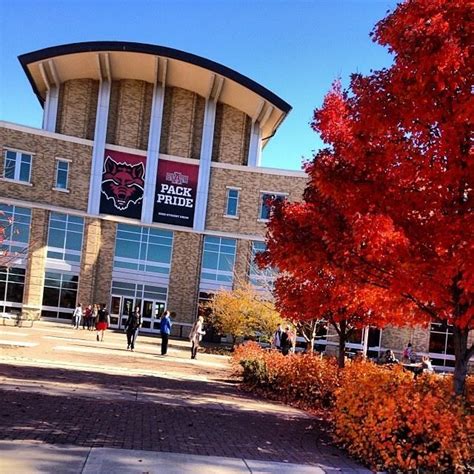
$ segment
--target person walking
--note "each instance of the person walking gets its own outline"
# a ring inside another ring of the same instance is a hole
[[[408,363],[415,363],[416,361],[416,354],[411,343],[408,343],[403,352],[403,362]]]
[[[80,325],[82,318],[82,307],[81,303],[78,303],[73,313],[74,329],[80,329]]]
[[[204,320],[203,316],[199,316],[197,320],[194,324],[190,333],[189,338],[192,344],[191,349],[191,359],[196,359],[198,349],[200,345],[200,341],[202,340],[202,336],[207,333],[203,329],[203,324]]]
[[[171,332],[172,322],[171,323],[170,313],[167,309],[163,315],[160,322],[160,329],[162,341],[161,350],[161,355],[167,355],[168,344],[169,336]]]
[[[91,329],[92,330],[96,329],[97,320],[98,316],[99,307],[98,304],[94,304],[92,308],[92,312],[90,321]]]
[[[127,336],[127,350],[134,351],[135,344],[138,333],[140,328],[142,324],[142,318],[139,306],[135,306],[135,310],[129,314],[125,327]]]
[[[87,329],[88,331],[90,328],[90,321],[92,313],[90,304],[89,306],[86,307],[83,313],[83,317],[82,326],[83,330]]]
[[[282,327],[281,329],[281,324],[278,324],[273,336],[271,344],[273,349],[281,350],[281,339],[283,332]]]
[[[286,326],[285,330],[282,334],[281,339],[281,348],[282,354],[286,356],[289,352],[292,347],[292,336],[290,328],[290,326]]]
[[[110,323],[109,313],[107,309],[105,304],[102,304],[102,306],[100,310],[99,308],[98,315],[96,324],[96,328],[98,332],[96,337],[97,341],[103,341],[104,337],[104,333],[105,331],[108,327]],[[99,334],[100,332],[100,336],[99,338]]]

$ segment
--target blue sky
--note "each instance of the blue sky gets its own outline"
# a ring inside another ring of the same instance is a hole
[[[263,153],[263,165],[280,168],[300,169],[302,158],[308,158],[323,144],[309,126],[314,108],[320,105],[333,80],[340,77],[345,85],[352,71],[364,73],[390,65],[391,59],[386,50],[372,43],[369,34],[376,22],[397,5],[391,0],[126,0],[0,0],[0,119],[40,128],[42,111],[17,60],[18,55],[51,46],[82,41],[115,40],[133,41],[167,46],[203,56],[232,68],[267,87],[292,105],[293,109]]]

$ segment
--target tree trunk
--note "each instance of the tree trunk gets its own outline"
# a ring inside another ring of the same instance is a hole
[[[457,395],[463,395],[465,392],[465,384],[468,371],[468,363],[474,352],[474,346],[468,349],[467,345],[469,330],[466,328],[462,329],[455,326],[453,328],[453,337],[455,357],[454,384],[454,390]]]
[[[347,326],[346,321],[342,320],[339,325],[339,329],[338,333],[339,337],[339,347],[338,362],[338,366],[340,369],[344,368],[345,364],[345,348],[347,336],[346,332]]]

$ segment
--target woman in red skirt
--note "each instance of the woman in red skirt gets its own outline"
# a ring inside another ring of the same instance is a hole
[[[97,320],[96,321],[96,330],[98,331],[97,336],[97,341],[103,341],[104,335],[105,330],[107,329],[110,323],[110,319],[108,310],[106,309],[106,305],[104,304],[103,303],[101,308],[98,312]],[[99,337],[99,333],[101,333],[101,336],[99,340]]]

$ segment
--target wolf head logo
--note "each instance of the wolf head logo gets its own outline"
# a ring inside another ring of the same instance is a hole
[[[117,162],[108,155],[104,163],[102,186],[102,193],[109,199],[113,201],[115,207],[121,211],[127,209],[131,203],[135,204],[143,198],[144,182],[144,167],[142,163],[132,165],[122,162]]]

